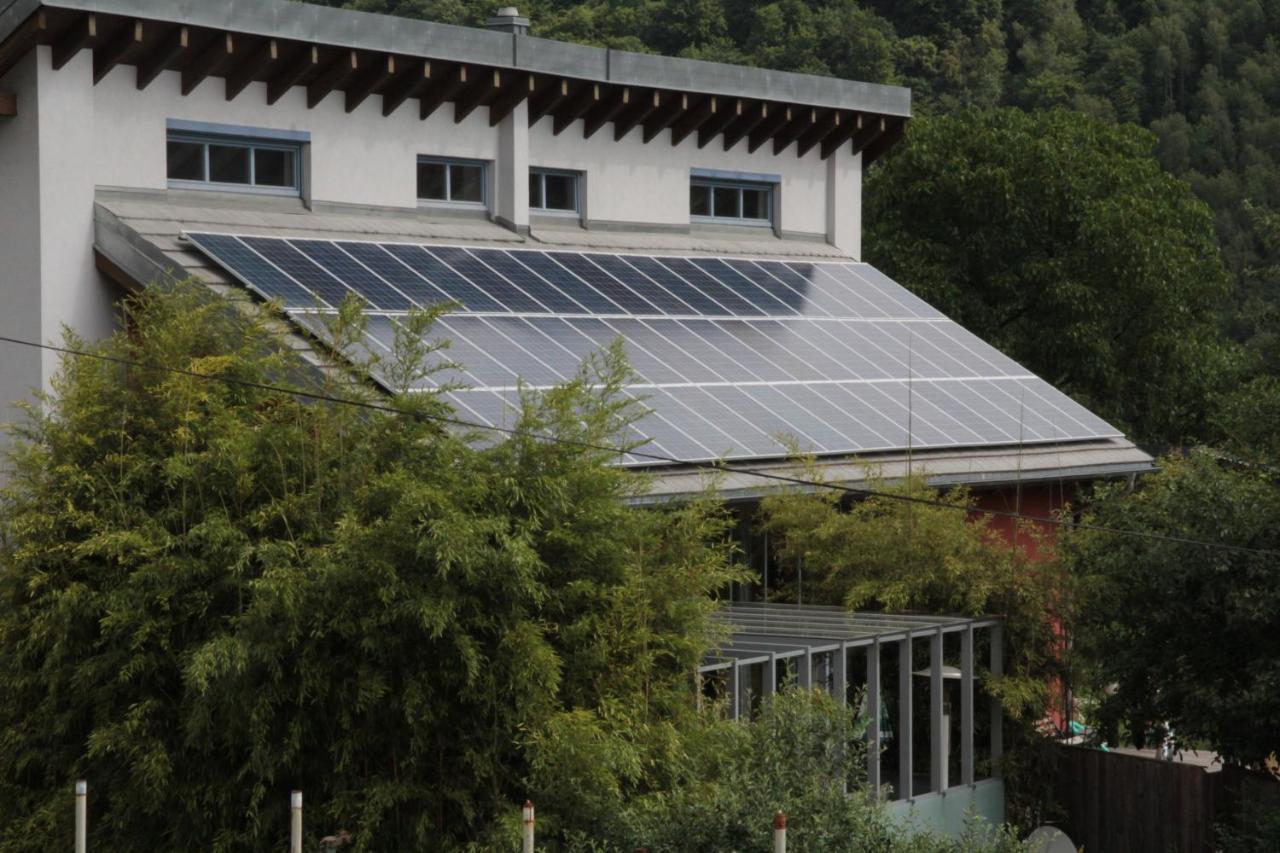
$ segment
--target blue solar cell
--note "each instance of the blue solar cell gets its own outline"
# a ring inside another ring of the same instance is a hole
[[[623,308],[625,312],[635,314],[659,314],[663,312],[622,282],[610,275],[594,263],[589,256],[576,253],[562,252],[551,252],[547,255],[567,269],[588,285],[601,293],[614,303]]]
[[[585,308],[553,282],[548,281],[532,271],[513,257],[508,251],[490,249],[474,249],[473,253],[497,272],[519,287],[547,309],[556,313],[583,313]]]
[[[337,307],[355,291],[346,286],[282,239],[247,236],[243,238],[244,243],[268,260],[291,278],[323,300],[326,304]]]
[[[518,378],[518,373],[513,364],[505,363],[494,356],[489,342],[495,335],[494,331],[479,318],[462,315],[447,315],[439,320],[440,336],[450,342],[446,353],[451,359],[462,366],[471,379],[469,383],[479,387],[503,387],[515,384]]]
[[[404,311],[412,307],[412,302],[405,296],[341,249],[332,242],[313,240],[291,240],[290,244],[304,254],[331,275],[340,280],[363,298],[373,309],[387,311]]]
[[[627,283],[631,290],[662,313],[675,314],[698,314],[688,304],[669,291],[641,273],[616,255],[593,254],[586,257],[618,281]]]
[[[731,315],[730,309],[716,302],[708,295],[677,275],[653,257],[628,255],[620,257],[623,261],[649,279],[662,287],[693,309],[692,314],[717,315]]]
[[[386,250],[405,264],[453,301],[458,303],[469,311],[501,311],[508,310],[493,297],[487,294],[479,287],[460,275],[422,247],[413,245],[385,244]]]
[[[444,246],[422,247],[446,264],[463,278],[494,299],[507,310],[513,312],[545,312],[546,308],[516,286],[492,270],[466,249]]]
[[[687,282],[689,286],[702,293],[723,307],[730,314],[736,316],[761,316],[766,312],[717,279],[707,274],[688,259],[664,257],[657,259],[675,274]]]
[[[695,258],[691,261],[702,270],[745,298],[767,315],[776,316],[794,315],[800,313],[797,307],[799,301],[794,292],[756,267],[748,274],[749,266],[741,270],[724,260],[716,258]],[[764,281],[770,283],[766,287]]]
[[[187,236],[197,247],[208,254],[266,299],[277,300],[282,306],[306,309],[326,304],[310,291],[279,270],[235,236],[215,234],[191,233]]]
[[[412,300],[417,306],[426,307],[455,302],[449,295],[435,286],[377,244],[345,241],[337,244],[343,250],[354,257],[380,277],[394,286]]]
[[[511,251],[511,256],[536,274],[555,285],[583,307],[587,313],[612,314],[625,314],[626,310],[597,290],[583,281],[543,252],[527,251]]]
[[[816,264],[807,262],[762,261],[755,262],[763,269],[806,295],[812,311],[820,315],[856,319],[886,316],[884,311],[856,295],[850,286],[821,273]]]

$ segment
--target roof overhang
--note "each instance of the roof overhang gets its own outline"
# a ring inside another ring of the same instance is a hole
[[[844,147],[871,162],[899,138],[910,115],[910,90],[906,88],[586,46],[485,29],[454,26],[279,0],[227,0],[215,3],[184,0],[13,0],[0,10],[0,77],[36,45],[51,45],[56,68],[82,50],[92,50],[95,82],[119,65],[136,65],[138,89],[144,89],[164,70],[181,71],[184,95],[210,77],[224,78],[228,100],[236,96],[251,82],[265,82],[269,104],[295,86],[305,87],[311,108],[333,92],[341,92],[348,113],[377,93],[387,116],[416,98],[423,120],[451,101],[456,122],[485,105],[494,126],[526,100],[530,124],[550,115],[557,135],[582,118],[587,137],[612,121],[616,140],[634,131],[649,143],[669,128],[673,144],[693,136],[700,148],[717,140],[726,150],[742,142],[753,151],[770,142],[776,155],[793,144],[801,156],[815,149],[824,159]]]

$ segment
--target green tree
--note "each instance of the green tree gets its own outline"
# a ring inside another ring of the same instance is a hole
[[[306,401],[260,384],[306,373],[306,366],[281,348],[269,316],[234,308],[192,284],[168,294],[154,289],[127,301],[128,330],[97,346],[71,341],[104,357],[66,360],[49,397],[19,432],[0,517],[0,851],[50,850],[67,843],[67,790],[76,777],[88,778],[95,789],[91,847],[116,850],[278,850],[287,829],[288,790],[303,789],[315,831],[352,828],[358,849],[446,849],[479,836],[510,803],[523,800],[524,740],[566,710],[612,707],[651,721],[690,699],[689,674],[713,641],[710,592],[732,579],[716,507],[699,503],[653,511],[631,507],[637,483],[608,450],[631,414],[614,393],[628,373],[617,349],[588,363],[574,382],[526,400],[517,425],[528,432],[497,443],[443,428],[448,409],[431,393],[403,392],[382,401],[396,412]],[[322,392],[368,402],[360,377],[372,366],[403,388],[421,381],[430,313],[407,317],[395,361],[374,365],[335,361]],[[361,336],[360,307],[349,303],[331,329],[339,353]],[[211,381],[134,364],[167,366],[215,377]]]
[[[868,259],[963,324],[1118,426],[1148,441],[1175,442],[1204,433],[1208,397],[1230,362],[1214,316],[1228,289],[1207,209],[1184,183],[1165,173],[1151,155],[1155,138],[1136,127],[1115,127],[1065,111],[1033,113],[1004,109],[992,112],[963,111],[946,117],[915,120],[905,141],[868,180],[865,216]]]
[[[1078,657],[1102,701],[1096,714],[1105,738],[1116,744],[1121,723],[1140,745],[1167,723],[1181,744],[1203,744],[1233,761],[1256,765],[1280,748],[1280,637],[1275,628],[1280,605],[1280,489],[1274,469],[1257,468],[1202,451],[1185,458],[1166,458],[1161,473],[1145,478],[1132,495],[1119,485],[1101,490],[1086,520],[1100,525],[1200,540],[1223,547],[1209,547],[1172,540],[1119,536],[1091,530],[1074,531],[1062,545],[1069,566],[1081,576],[1081,599],[1076,642]],[[1232,550],[1231,546],[1262,551]]]

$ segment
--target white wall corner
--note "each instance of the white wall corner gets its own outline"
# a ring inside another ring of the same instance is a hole
[[[494,215],[500,223],[521,233],[527,232],[529,227],[529,143],[528,106],[526,100],[512,110],[498,125],[497,161],[495,165],[496,185]]]
[[[862,157],[861,153],[851,155],[843,145],[827,159],[826,185],[827,189],[827,239],[829,243],[855,259],[861,260]]]

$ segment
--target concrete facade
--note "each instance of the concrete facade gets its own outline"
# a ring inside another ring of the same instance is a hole
[[[549,115],[529,128],[526,102],[493,128],[484,106],[456,124],[450,103],[422,121],[411,103],[384,117],[380,95],[372,95],[350,114],[337,91],[309,110],[304,87],[293,87],[274,105],[266,104],[266,83],[253,82],[229,102],[221,78],[209,78],[184,97],[179,71],[164,71],[144,90],[137,89],[135,68],[121,64],[94,85],[92,52],[83,51],[55,72],[49,47],[40,45],[0,80],[0,88],[18,95],[18,116],[0,120],[0,291],[6,295],[0,330],[15,337],[60,341],[64,324],[89,340],[105,335],[113,328],[112,290],[94,264],[92,218],[95,193],[102,189],[167,192],[166,151],[167,122],[174,120],[307,133],[302,204],[354,206],[397,210],[417,215],[416,166],[418,155],[475,158],[489,163],[489,218],[522,234],[530,228],[527,172],[531,166],[570,169],[581,173],[582,227],[589,230],[700,231],[689,216],[689,182],[694,169],[767,176],[777,180],[775,234],[828,243],[854,259],[860,253],[861,157],[842,150],[825,160],[816,149],[798,158],[794,144],[776,156],[770,143],[749,154],[745,139],[726,152],[719,137],[699,149],[696,133],[673,147],[669,129],[644,144],[640,127],[616,142],[611,124],[585,140],[580,119],[556,136]],[[0,360],[0,404],[29,397],[31,388],[47,388],[58,361],[54,353],[26,351],[9,344]],[[769,233],[767,227],[731,226],[741,240]],[[234,202],[236,193],[207,191],[214,203]],[[552,223],[573,228],[572,220]]]

